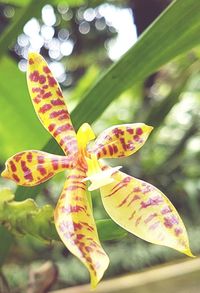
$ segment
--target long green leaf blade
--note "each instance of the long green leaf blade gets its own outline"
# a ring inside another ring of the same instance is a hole
[[[15,62],[13,62],[9,57],[3,57],[0,61],[0,66],[2,74],[0,81],[0,108],[2,109],[0,117],[0,147],[1,161],[5,160],[8,155],[12,155],[24,149],[28,149],[41,148],[49,137],[48,134],[39,122],[35,114],[27,89],[25,75],[21,72],[19,70]]]
[[[124,91],[138,82],[144,79],[163,65],[179,55],[187,51],[200,43],[200,2],[195,0],[176,0],[166,10],[149,28],[141,37],[135,45],[116,63],[104,74],[88,92],[72,114],[73,121],[78,121],[77,128],[85,121],[93,123],[97,116],[100,116],[110,103]]]

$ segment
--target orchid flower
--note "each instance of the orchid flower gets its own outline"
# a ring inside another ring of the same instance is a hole
[[[153,128],[142,123],[126,124],[111,127],[102,132],[92,144],[90,142],[95,139],[95,135],[89,124],[83,123],[76,135],[59,86],[43,57],[36,53],[30,53],[28,62],[27,81],[30,94],[35,110],[41,122],[46,129],[55,139],[62,149],[65,155],[60,156],[36,150],[29,150],[18,153],[7,160],[2,176],[13,180],[18,184],[24,186],[34,186],[46,181],[59,172],[68,170],[68,175],[54,213],[55,225],[60,238],[68,249],[72,253],[82,261],[89,271],[91,279],[91,286],[95,287],[102,277],[109,264],[109,259],[102,247],[99,240],[91,205],[87,192],[100,189],[103,204],[110,217],[123,228],[135,235],[149,242],[170,247],[188,255],[192,256],[189,246],[188,236],[184,225],[174,206],[162,192],[150,184],[119,171],[120,166],[112,168],[106,165],[101,159],[106,158],[118,158],[130,156],[142,147]],[[87,181],[91,182],[87,190]]]

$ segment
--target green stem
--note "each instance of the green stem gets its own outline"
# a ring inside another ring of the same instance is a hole
[[[92,201],[91,192],[87,191],[87,198],[91,209],[93,212],[93,205]]]

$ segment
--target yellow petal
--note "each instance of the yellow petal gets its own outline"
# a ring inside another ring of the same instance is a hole
[[[54,216],[56,228],[60,237],[65,245],[70,251],[72,253],[80,259],[90,272],[91,282],[91,286],[94,288],[100,280],[108,266],[109,262],[108,257],[101,246],[99,240],[95,223],[90,205],[87,198],[86,189],[86,184],[81,181],[87,175],[79,168],[73,170],[69,175],[57,205]]]
[[[49,179],[57,173],[62,171],[73,167],[73,162],[67,159],[67,157],[54,155],[50,154],[40,151],[32,150],[22,152],[18,153],[7,160],[5,164],[6,166],[5,170],[3,171],[1,175],[6,178],[15,181],[18,185],[29,186],[33,186],[44,182]]]
[[[36,112],[39,118],[43,125],[47,130],[54,137],[61,147],[66,155],[71,156],[76,160],[77,156],[78,149],[76,135],[73,127],[71,121],[69,113],[65,104],[63,96],[59,86],[57,82],[53,76],[48,66],[48,65],[42,57],[42,56],[36,53],[30,53],[29,55],[27,75],[27,80],[29,92]]]
[[[101,188],[101,192],[103,204],[107,212],[114,221],[128,231],[141,238],[152,243],[167,246],[175,249],[190,256],[192,256],[189,246],[188,236],[184,225],[177,211],[167,197],[159,190],[150,184],[141,180],[135,178],[118,171],[113,176],[114,182]]]
[[[85,124],[82,124],[77,133],[77,138],[80,151],[81,150],[85,149],[88,143],[89,142],[94,139],[95,139],[95,135],[91,127],[88,123],[83,123]]]
[[[100,134],[97,138],[93,146],[89,150],[90,153],[96,154],[98,158],[115,158],[127,156],[131,155],[141,148],[146,141],[153,128],[153,127],[146,125],[142,123],[136,123],[132,124],[127,124],[114,126],[107,129]]]

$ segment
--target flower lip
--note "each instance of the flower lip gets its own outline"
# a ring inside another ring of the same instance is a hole
[[[110,168],[96,173],[83,179],[82,182],[89,181],[89,180],[91,181],[91,185],[88,188],[89,191],[92,191],[109,184],[113,182],[114,180],[112,177],[112,175],[120,169],[122,168],[122,166],[118,166],[116,167]]]

